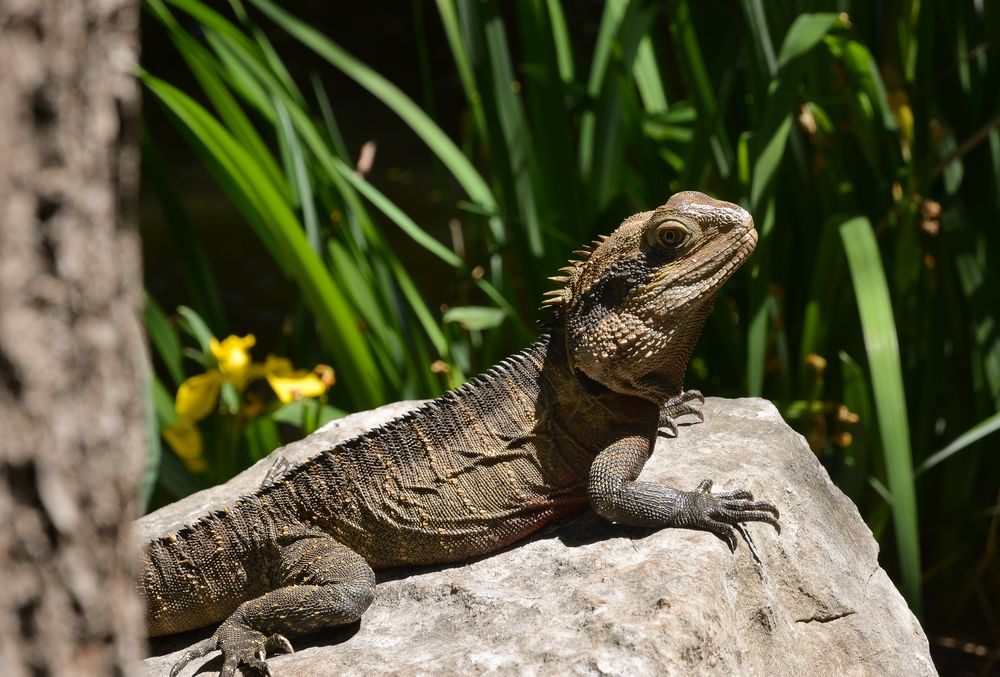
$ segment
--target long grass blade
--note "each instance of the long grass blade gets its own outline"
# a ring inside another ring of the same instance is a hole
[[[459,25],[458,13],[454,0],[437,0],[437,6],[445,32],[458,72],[472,116],[477,133],[483,141],[488,143],[490,130],[487,124],[483,109],[482,96],[479,90],[479,84],[475,77],[470,57],[470,52],[463,42]]]
[[[344,355],[338,366],[348,377],[359,404],[371,406],[383,401],[382,382],[372,357],[358,329],[357,321],[342,294],[332,282],[321,260],[311,248],[301,226],[290,209],[249,154],[209,115],[196,103],[177,89],[146,73],[141,73],[140,78],[152,94],[166,106],[210,151],[239,189],[242,195],[251,202],[256,213],[261,214],[291,273],[299,283],[324,330],[323,336],[334,354]]]
[[[273,103],[278,114],[279,125],[278,130],[282,139],[289,150],[291,165],[291,173],[294,178],[294,187],[299,192],[298,201],[301,207],[305,229],[310,244],[315,252],[319,253],[321,249],[321,239],[310,179],[302,149],[287,109],[280,99],[275,98]]]
[[[491,71],[493,86],[493,99],[506,152],[505,160],[509,165],[521,223],[527,235],[529,254],[538,260],[545,254],[536,201],[534,178],[537,162],[534,156],[534,141],[530,134],[523,106],[515,91],[516,81],[507,44],[506,30],[498,9],[491,5],[492,10],[485,19],[484,29],[488,64]]]
[[[556,54],[560,80],[564,83],[573,83],[575,79],[575,68],[571,43],[564,13],[558,0],[546,0],[546,6],[552,31],[552,39]]]
[[[997,412],[961,435],[945,447],[925,459],[918,466],[915,474],[919,476],[983,438],[995,432],[1000,430],[1000,412]]]
[[[868,358],[889,487],[893,497],[893,520],[905,596],[918,615],[921,608],[921,571],[916,496],[909,438],[909,426],[896,331],[889,291],[877,242],[870,223],[866,217],[854,217],[839,227],[850,270]]]
[[[165,314],[153,298],[147,292],[144,309],[144,321],[150,340],[158,355],[162,361],[175,386],[179,385],[184,379],[182,346],[179,339],[171,326]]]
[[[596,42],[593,49],[593,54],[587,86],[587,92],[591,100],[597,100],[603,88],[609,66],[616,37],[629,6],[629,0],[611,0],[605,4]],[[581,119],[579,149],[579,171],[584,180],[588,179],[594,170],[594,154],[597,141],[596,128],[596,114],[592,111],[586,111]]]
[[[496,201],[486,182],[457,146],[423,110],[395,85],[345,51],[328,38],[268,0],[248,0],[287,32],[358,83],[382,101],[405,122],[428,146],[448,169],[474,202],[488,212],[495,213],[497,209]]]

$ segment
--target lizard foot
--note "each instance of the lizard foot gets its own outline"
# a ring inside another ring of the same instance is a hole
[[[737,544],[737,533],[733,526],[745,522],[762,522],[772,525],[780,535],[779,511],[773,504],[762,501],[754,501],[751,492],[742,490],[711,494],[712,480],[704,479],[694,492],[681,492],[680,513],[677,522],[677,526],[712,532],[728,544],[731,551],[735,551]]]
[[[270,677],[272,673],[264,659],[268,653],[291,653],[293,649],[289,641],[281,634],[265,635],[239,622],[234,622],[230,620],[223,623],[211,637],[197,644],[190,649],[175,663],[170,672],[170,677],[176,677],[188,663],[217,649],[222,651],[224,662],[220,673],[220,677],[233,677],[238,666],[247,666],[259,673]]]
[[[676,437],[678,433],[676,418],[689,414],[697,416],[699,421],[704,421],[704,415],[701,409],[705,399],[700,391],[691,389],[684,391],[668,400],[661,409],[657,428],[667,428]]]

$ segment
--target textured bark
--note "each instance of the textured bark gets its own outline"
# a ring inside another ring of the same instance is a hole
[[[137,185],[138,155],[135,132],[139,93],[131,73],[138,48],[138,3],[134,0],[0,0],[0,432],[0,572],[0,669],[5,675],[50,674],[131,674],[141,653],[142,613],[133,589],[134,548],[129,525],[137,510],[136,489],[143,445],[144,359],[139,320],[142,298],[140,254],[133,216]]]

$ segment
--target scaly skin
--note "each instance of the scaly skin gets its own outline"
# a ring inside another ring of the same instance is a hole
[[[742,490],[711,495],[709,479],[692,492],[636,481],[662,426],[677,433],[676,418],[687,413],[700,416],[701,393],[681,389],[686,364],[719,288],[751,253],[757,239],[749,214],[736,206],[690,192],[677,194],[657,210],[634,215],[555,278],[563,286],[549,294],[551,333],[460,389],[271,478],[259,491],[172,534],[145,544],[141,588],[148,605],[147,628],[154,637],[221,622],[215,634],[186,653],[170,673],[175,676],[189,661],[217,649],[224,655],[223,676],[244,665],[269,675],[265,654],[292,649],[284,634],[303,634],[357,620],[374,598],[375,568],[457,561],[497,550],[588,504],[609,520],[630,525],[708,530],[736,549],[735,524],[754,520],[778,527],[778,509]]]

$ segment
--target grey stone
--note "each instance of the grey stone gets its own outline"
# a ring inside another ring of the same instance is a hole
[[[746,527],[754,549],[743,539],[734,554],[710,533],[671,529],[654,532],[609,524],[589,511],[547,528],[533,538],[491,556],[451,567],[381,572],[376,600],[357,625],[292,641],[297,653],[268,659],[274,675],[576,674],[581,675],[721,674],[730,675],[936,675],[922,628],[877,561],[878,546],[854,505],[831,481],[801,436],[788,427],[772,404],[760,399],[709,399],[704,403],[705,423],[681,427],[677,438],[662,437],[641,478],[693,490],[702,478],[712,478],[718,491],[747,488],[781,509],[782,534],[756,522]],[[217,507],[258,486],[274,462],[272,454],[227,484],[186,498],[138,521],[139,534],[146,537],[171,531],[206,509]],[[416,404],[403,402],[346,418],[275,452],[293,463],[405,411]],[[166,675],[183,650],[212,632],[208,629],[152,642],[153,656],[144,661],[146,675]],[[182,675],[218,671],[222,661],[214,653],[187,666]]]

